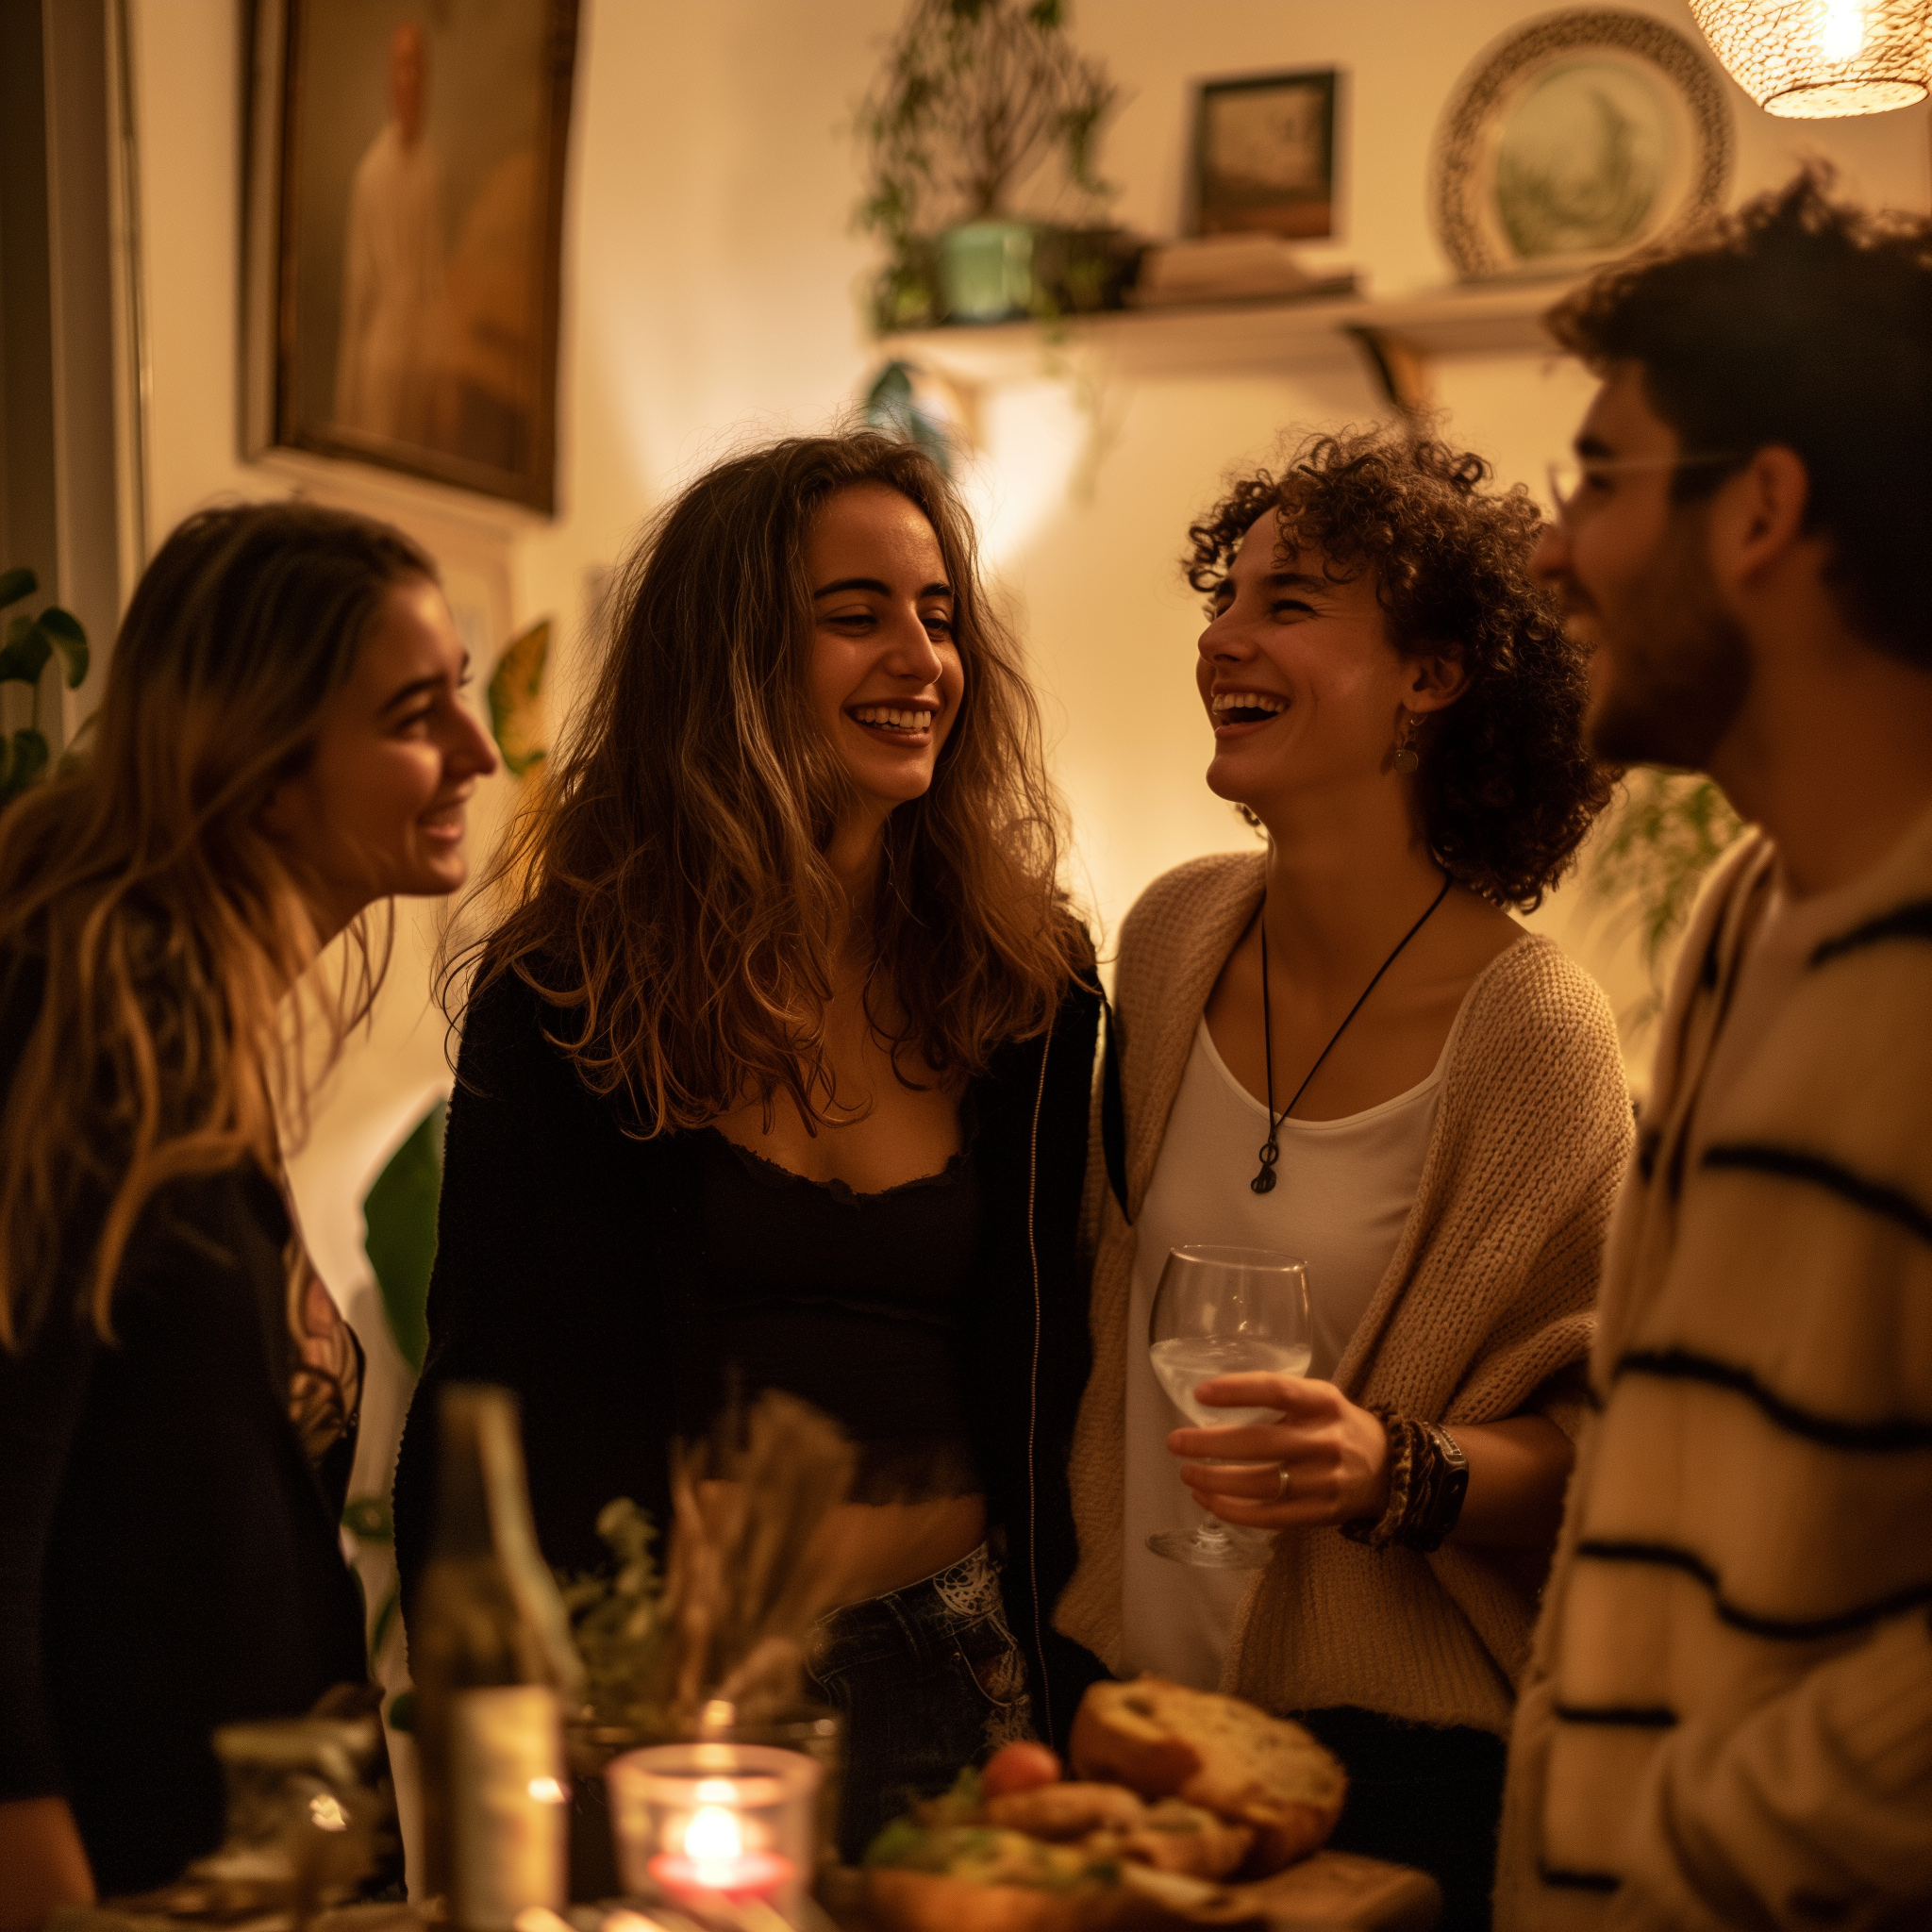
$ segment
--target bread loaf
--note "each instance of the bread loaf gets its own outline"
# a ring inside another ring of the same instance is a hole
[[[1323,1844],[1341,1814],[1347,1783],[1341,1765],[1303,1728],[1232,1698],[1195,1690],[1147,1674],[1131,1683],[1100,1683],[1090,1688],[1074,1721],[1070,1763],[1080,1778],[1115,1781],[1149,1797],[1174,1795],[1253,1828],[1257,1838],[1244,1871],[1255,1877],[1275,1872]]]
[[[1051,1784],[992,1797],[985,1803],[985,1815],[989,1824],[1051,1841],[1079,1840],[1099,1828],[1132,1831],[1144,1824],[1148,1807],[1138,1794],[1115,1783],[1075,1782]]]

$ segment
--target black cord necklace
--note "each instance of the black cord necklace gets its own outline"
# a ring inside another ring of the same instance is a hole
[[[1260,1169],[1249,1185],[1257,1195],[1271,1191],[1276,1184],[1275,1165],[1278,1159],[1277,1133],[1338,1041],[1391,966],[1447,896],[1454,881],[1445,874],[1441,890],[1425,910],[1391,952],[1327,1042],[1288,1105],[1277,1117],[1274,1108],[1271,1001],[1269,993],[1265,893],[1262,906],[1260,933],[1267,1101],[1270,1124],[1267,1140],[1259,1151]]]

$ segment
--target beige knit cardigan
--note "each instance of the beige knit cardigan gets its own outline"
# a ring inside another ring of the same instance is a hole
[[[1512,1932],[1717,1932],[1733,1926],[1799,1932],[1932,1926],[1932,815],[1850,897],[1734,1082],[1711,1096],[1701,1091],[1775,858],[1767,840],[1751,837],[1712,884],[1687,940],[1662,1027],[1641,1139],[1609,1246],[1591,1381],[1601,1407],[1587,1432],[1514,1732],[1497,1879],[1496,1924]]]
[[[1577,1369],[1589,1351],[1602,1241],[1633,1130],[1615,1024],[1599,988],[1548,940],[1531,935],[1507,949],[1476,977],[1449,1035],[1439,1107],[1415,1200],[1387,1272],[1333,1378],[1352,1399],[1449,1423],[1480,1424],[1537,1407],[1573,1433],[1582,1418]],[[1535,1611],[1535,1577],[1512,1557],[1452,1544],[1428,1557],[1398,1547],[1374,1553],[1329,1529],[1286,1531],[1242,1603],[1223,1686],[1276,1711],[1354,1705],[1412,1721],[1507,1732]],[[1261,900],[1264,855],[1230,853],[1194,860],[1162,876],[1139,900],[1123,926],[1116,981],[1130,1212],[1138,1219],[1208,992]],[[1128,1305],[1137,1234],[1107,1187],[1097,1124],[1088,1175],[1094,1368],[1079,1414],[1070,1473],[1082,1559],[1056,1611],[1056,1625],[1119,1670],[1122,1633],[1123,1437]]]

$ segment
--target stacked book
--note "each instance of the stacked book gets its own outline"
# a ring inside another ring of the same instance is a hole
[[[1160,308],[1241,301],[1274,301],[1307,299],[1354,293],[1357,276],[1352,270],[1322,276],[1309,274],[1288,242],[1271,234],[1238,233],[1158,244],[1146,250],[1127,302],[1137,308]]]

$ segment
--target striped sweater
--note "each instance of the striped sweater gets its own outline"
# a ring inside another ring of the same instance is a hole
[[[1599,1413],[1587,1432],[1515,1729],[1496,1899],[1503,1929],[1932,1926],[1932,817],[1864,881],[1833,899],[1834,927],[1804,956],[1791,989],[1734,1079],[1700,1095],[1775,863],[1769,841],[1754,836],[1728,863],[1701,906],[1667,1009],[1652,1098],[1608,1255],[1591,1375]]]

